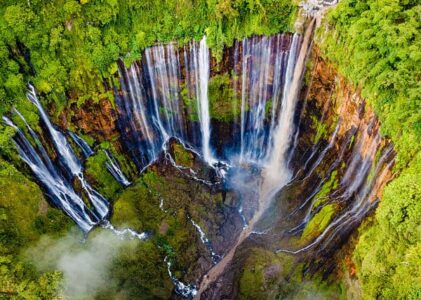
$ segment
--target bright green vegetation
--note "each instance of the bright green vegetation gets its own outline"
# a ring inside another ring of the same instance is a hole
[[[325,55],[336,64],[340,72],[357,86],[362,88],[362,94],[374,108],[382,123],[382,131],[388,136],[392,138],[398,152],[398,166],[402,168],[410,161],[416,152],[420,150],[421,124],[421,111],[419,107],[421,54],[420,21],[421,7],[418,1],[414,0],[401,1],[397,0],[346,0],[341,2],[328,14],[327,23],[332,27],[332,31],[321,32],[323,39],[321,46]]]
[[[420,267],[421,259],[421,230],[420,226],[421,214],[421,155],[418,154],[409,168],[405,169],[399,176],[385,188],[382,200],[376,212],[374,224],[361,227],[361,237],[354,253],[354,259],[357,264],[359,277],[362,283],[363,294],[366,299],[380,298],[387,299],[419,299],[421,295],[421,271]]]
[[[173,146],[174,158],[177,164],[188,167],[192,167],[193,161],[193,154],[186,150],[182,145],[178,144],[174,144]]]
[[[268,99],[265,105],[265,112],[266,116],[270,116],[271,112],[273,108],[273,99]]]
[[[0,100],[2,104],[0,114],[9,110],[9,105],[23,99],[28,80],[32,81],[39,92],[46,96],[48,101],[54,103],[57,112],[67,106],[66,93],[80,104],[87,99],[96,99],[113,97],[105,92],[103,81],[113,82],[112,76],[117,70],[116,60],[122,57],[127,65],[140,58],[141,52],[144,48],[157,42],[166,42],[175,40],[182,44],[193,39],[200,40],[206,33],[208,44],[214,56],[221,58],[223,47],[232,45],[235,38],[240,38],[256,34],[269,34],[291,30],[296,11],[296,5],[291,1],[262,0],[258,1],[242,0],[231,1],[227,0],[198,1],[194,0],[168,1],[161,0],[155,1],[92,0],[88,1],[64,0],[43,1],[7,0],[0,5],[0,30],[2,34],[0,40]]]
[[[227,72],[220,74],[216,74],[209,79],[209,84],[208,91],[210,115],[212,119],[224,122],[228,122],[231,121],[240,115],[241,109],[241,100],[233,88],[232,83],[233,77]],[[197,99],[190,97],[186,88],[182,88],[181,93],[181,97],[189,112],[188,118],[193,121],[198,121],[197,108]],[[271,101],[268,101],[267,110],[271,109]]]
[[[184,104],[187,109],[187,116],[188,120],[193,121],[199,121],[198,110],[197,99],[193,96],[189,95],[189,91],[185,85],[184,84],[181,88],[180,93],[180,97]]]
[[[36,243],[43,234],[47,234],[57,237],[70,228],[70,221],[58,210],[50,207],[45,200],[39,187],[28,179],[11,165],[0,159],[0,294],[10,297],[19,297],[27,299],[53,299],[58,293],[61,276],[59,272],[40,272],[24,258],[24,250]]]
[[[316,213],[306,226],[301,237],[301,241],[307,241],[319,236],[328,225],[335,213],[336,212],[335,205],[331,204],[327,204],[329,205],[324,206],[320,211]]]
[[[114,212],[112,218],[113,223],[120,226],[128,226],[136,230],[145,230],[154,232],[158,231],[157,226],[164,213],[159,210],[159,202],[158,195],[155,195],[150,192],[145,182],[149,182],[153,181],[157,184],[162,184],[162,180],[154,173],[145,174],[134,186],[127,189],[121,194],[114,205]]]
[[[338,187],[338,185],[337,170],[334,170],[331,174],[327,182],[324,183],[321,188],[319,192],[315,195],[314,199],[315,203],[314,204],[313,209],[317,208],[319,205],[323,203],[328,199],[328,195],[334,190]]]
[[[113,261],[109,271],[114,284],[97,295],[97,299],[115,299],[124,294],[128,299],[169,299],[173,288],[173,285],[168,275],[165,263],[159,249],[154,242],[150,240],[141,242],[135,240],[128,244],[124,245],[119,251],[118,255]]]
[[[345,299],[345,292],[342,286],[333,283],[316,276],[309,278],[303,275],[303,265],[294,260],[294,256],[281,253],[277,254],[260,248],[249,249],[249,254],[241,271],[239,286],[239,299]]]
[[[118,194],[122,191],[123,187],[111,174],[106,167],[106,162],[108,162],[107,154],[103,151],[107,149],[119,164],[121,169],[126,176],[127,177],[134,176],[134,172],[135,166],[133,162],[129,160],[127,160],[125,156],[117,152],[112,143],[108,142],[103,142],[96,147],[95,148],[95,154],[91,156],[86,160],[85,167],[85,173],[90,181],[100,193],[108,199],[115,199]],[[88,136],[87,142],[93,143],[93,139]]]
[[[236,94],[231,85],[230,75],[228,73],[216,75],[210,78],[209,83],[209,98],[210,114],[212,118],[221,121],[230,121],[234,118],[240,114],[240,102],[237,98],[236,102]]]
[[[111,221],[115,226],[123,228],[129,227],[140,232],[145,231],[149,232],[151,235],[147,242],[138,243],[135,248],[122,249],[122,254],[114,263],[111,273],[114,278],[121,282],[118,286],[122,285],[129,297],[134,298],[145,297],[145,299],[157,297],[168,298],[171,294],[172,284],[166,272],[166,267],[163,261],[166,255],[170,254],[177,245],[177,243],[170,244],[166,236],[168,231],[173,234],[177,231],[166,218],[166,214],[159,209],[160,198],[158,194],[150,191],[146,182],[158,184],[163,184],[162,180],[154,173],[147,173],[132,186],[125,190],[116,201],[113,207],[114,211]],[[160,250],[158,244],[163,247]],[[174,219],[170,220],[174,223]]]
[[[332,120],[329,119],[329,117],[323,116],[320,120],[320,118],[314,115],[310,115],[311,123],[311,127],[315,130],[315,134],[313,136],[313,143],[316,144],[322,139],[328,139],[332,135],[336,125],[338,121],[337,116],[335,116],[331,118]],[[307,73],[311,73],[310,69],[308,69]],[[328,104],[334,106],[331,101],[330,103],[332,104]],[[337,100],[335,103],[338,102]]]
[[[420,184],[421,159],[420,161],[421,113],[419,106],[421,55],[420,23],[421,7],[418,1],[410,0],[402,1],[368,0],[346,0],[340,2],[338,6],[328,14],[327,23],[331,25],[332,30],[323,35],[324,41],[320,46],[327,57],[335,63],[340,71],[357,86],[362,88],[362,94],[374,108],[382,123],[382,132],[392,139],[398,153],[397,166],[401,174],[386,187],[372,226],[366,225],[361,231],[361,236],[354,255],[358,268],[358,276],[362,283],[363,297],[367,299],[377,298],[392,299],[416,299],[421,297],[420,244],[421,237],[419,221],[421,217]]]
[[[325,137],[326,134],[328,129],[328,125],[323,122],[324,121],[320,122],[316,116],[311,116],[312,124],[313,129],[315,129],[316,133],[313,138],[313,143],[315,144],[319,142],[322,137]]]
[[[122,186],[109,172],[106,167],[106,163],[108,159],[104,151],[99,150],[92,156],[87,159],[86,162],[85,172],[87,176],[91,181],[95,183],[95,186],[102,195],[108,199],[112,199],[118,192],[122,190]]]
[[[282,276],[288,274],[285,271],[289,264],[281,264],[281,261],[277,259],[276,255],[272,252],[257,248],[249,250],[251,251],[245,262],[240,279],[239,290],[239,299],[264,299],[268,297],[268,291],[277,289]]]

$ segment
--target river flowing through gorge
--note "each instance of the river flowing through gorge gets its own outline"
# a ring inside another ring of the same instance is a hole
[[[211,193],[222,193],[225,200],[231,197],[233,210],[227,215],[238,220],[226,231],[228,220],[218,221],[200,220],[188,214],[184,217],[196,231],[198,239],[211,259],[208,264],[195,274],[199,275],[192,281],[187,266],[175,273],[172,269],[176,265],[169,256],[162,257],[174,286],[174,297],[205,299],[218,299],[235,296],[235,271],[246,257],[245,253],[251,244],[265,248],[275,255],[293,255],[312,263],[308,270],[320,268],[332,256],[377,204],[383,187],[390,179],[395,154],[391,143],[380,136],[378,120],[358,93],[347,85],[317,53],[312,46],[315,20],[306,23],[304,33],[255,36],[236,41],[232,47],[225,50],[220,63],[213,58],[206,44],[206,37],[180,46],[175,43],[159,44],[146,49],[140,59],[127,68],[122,61],[118,61],[118,84],[109,89],[114,93],[116,121],[114,130],[118,133],[117,152],[136,166],[135,175],[125,173],[122,163],[110,150],[91,146],[77,132],[67,131],[52,123],[33,87],[29,85],[28,98],[36,108],[41,121],[40,130],[32,128],[17,109],[3,117],[4,122],[15,129],[14,141],[20,156],[52,204],[63,211],[87,234],[96,227],[103,227],[127,238],[143,240],[150,236],[149,232],[132,228],[119,229],[111,221],[113,201],[102,195],[85,172],[86,161],[101,151],[106,157],[104,167],[124,189],[130,189],[138,177],[165,166]],[[176,146],[201,162],[196,164],[178,159],[174,152]],[[172,200],[162,198],[157,209],[166,214],[165,205]],[[223,233],[220,238],[215,235],[215,227]]]

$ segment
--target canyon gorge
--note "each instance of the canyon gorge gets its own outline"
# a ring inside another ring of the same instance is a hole
[[[412,93],[406,99],[392,77],[399,72],[392,68],[386,80],[382,75],[360,79],[361,72],[374,72],[378,66],[357,71],[348,66],[363,58],[360,51],[342,65],[339,61],[347,55],[345,44],[355,37],[341,18],[355,10],[354,18],[362,18],[357,9],[374,10],[378,0],[367,6],[359,1],[307,1],[300,4],[288,1],[264,1],[255,7],[247,1],[216,1],[214,5],[184,1],[180,4],[128,4],[112,1],[106,5],[119,10],[107,20],[98,1],[64,1],[63,14],[71,13],[60,23],[61,33],[51,33],[48,44],[52,47],[54,34],[62,35],[52,61],[67,47],[64,41],[74,43],[69,53],[56,61],[75,61],[81,69],[54,67],[52,73],[39,67],[37,48],[21,37],[16,24],[16,36],[3,41],[9,59],[15,63],[19,74],[27,74],[15,90],[10,83],[0,93],[19,100],[2,103],[0,133],[0,218],[2,250],[0,295],[8,299],[180,299],[416,299],[421,295],[419,262],[421,209],[419,205],[419,112],[416,91],[418,84],[410,81],[404,89]],[[146,12],[142,31],[133,36],[133,45],[106,63],[111,51],[97,60],[100,71],[86,71],[95,60],[85,64],[77,60],[96,55],[94,50],[70,58],[78,41],[74,30],[92,31],[84,41],[93,41],[100,31],[90,28],[87,15],[81,18],[85,9],[103,17],[95,25],[102,30],[104,50],[122,27],[127,32],[126,18],[136,21]],[[182,24],[203,10],[220,21],[198,25],[194,37],[186,33],[190,27],[171,28],[173,23]],[[4,19],[0,25],[11,29],[10,11],[38,7],[45,13],[51,9],[35,1],[2,8]],[[164,10],[168,23],[147,31],[147,27]],[[406,2],[398,18],[411,9],[419,13],[419,5]],[[375,90],[377,77],[391,85]],[[69,86],[54,79],[69,73]],[[419,44],[418,34],[407,39]],[[247,32],[229,30],[243,26]],[[158,13],[147,20],[148,11]],[[175,11],[176,21],[172,19],[171,6]],[[38,24],[47,24],[45,15]],[[399,278],[406,279],[398,289]]]

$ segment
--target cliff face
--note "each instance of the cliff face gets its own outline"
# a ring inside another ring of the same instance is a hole
[[[310,111],[304,114],[304,119],[313,119],[311,127],[313,130],[322,124],[328,128],[326,132],[321,133],[316,131],[316,137],[321,137],[328,140],[337,130],[337,140],[343,140],[350,131],[356,128],[356,134],[352,146],[358,144],[357,152],[361,158],[370,157],[373,162],[379,159],[375,157],[383,149],[392,147],[390,140],[385,139],[381,137],[380,130],[381,124],[371,108],[367,105],[365,100],[360,96],[360,91],[348,83],[346,79],[338,73],[332,65],[322,57],[317,48],[313,50],[310,58],[311,78],[307,84],[305,101],[309,107],[315,106],[317,114],[322,116],[318,121],[312,116]],[[382,186],[390,180],[392,175],[388,167],[384,177],[376,181],[376,187],[378,183]],[[372,196],[380,197],[381,193],[382,187],[372,188]],[[393,161],[395,154],[391,150],[389,156],[385,160],[389,162]],[[370,154],[370,148],[374,143],[377,147],[376,151]],[[339,149],[340,145],[337,141],[334,148]],[[314,136],[312,140],[317,140]]]
[[[111,141],[116,139],[119,135],[116,125],[117,119],[117,113],[112,103],[109,99],[103,99],[95,103],[93,100],[86,101],[80,108],[74,103],[60,115],[59,120],[61,127],[68,128],[70,124],[85,134],[93,137],[99,141]]]
[[[297,130],[291,143],[288,160],[293,174],[293,180],[279,192],[268,211],[259,224],[260,230],[239,247],[233,259],[221,276],[202,294],[205,299],[235,298],[239,296],[249,298],[275,298],[281,296],[299,296],[299,286],[306,282],[305,274],[313,274],[314,291],[318,290],[318,274],[331,277],[334,273],[352,279],[356,271],[348,256],[345,265],[349,267],[345,274],[338,267],[343,261],[342,249],[361,222],[376,207],[385,184],[391,179],[394,156],[392,145],[380,136],[380,124],[357,90],[338,74],[334,67],[322,58],[318,49],[314,48],[310,55],[294,119]],[[162,154],[154,165],[149,167],[146,175],[131,173],[132,180],[137,181],[136,187],[127,189],[115,203],[113,220],[119,224],[134,224],[134,229],[143,230],[148,229],[158,235],[158,245],[175,249],[173,270],[181,279],[198,285],[201,278],[212,265],[214,257],[209,254],[213,250],[218,257],[226,254],[242,230],[243,222],[250,218],[257,202],[244,200],[244,195],[230,186],[218,184],[209,189],[201,180],[212,182],[217,176],[202,163],[195,153],[183,150],[183,146],[173,140],[167,153]],[[232,147],[239,138],[240,127],[238,110],[240,106],[243,83],[239,78],[243,45],[237,44],[224,52],[221,63],[212,60],[209,84],[209,104],[211,112],[212,144],[217,155],[221,157],[227,155],[226,148]],[[99,142],[110,141],[114,151],[120,154],[120,160],[135,159],[136,152],[127,140],[132,135],[139,135],[143,144],[145,138],[139,130],[133,132],[118,125],[118,117],[131,118],[105,99],[97,103],[89,102],[80,107],[72,106],[61,117],[61,127],[68,128],[70,124]],[[267,101],[264,126],[270,125],[271,88],[275,85],[274,66],[261,64],[264,58],[257,51],[253,56],[253,61],[266,68],[265,87],[259,87],[264,93],[260,101]],[[130,198],[145,192],[150,194],[156,205],[147,208],[148,214],[133,215],[129,210],[140,211],[144,208]],[[180,91],[182,114],[198,113],[188,100],[194,95]],[[195,237],[195,229],[190,220],[196,220],[209,240],[205,243]],[[183,130],[193,137],[199,120],[193,118]],[[159,200],[164,198],[165,210],[170,209],[176,218],[163,216]],[[184,81],[187,77],[186,64],[183,57],[180,61],[180,72]],[[285,51],[292,41],[291,36],[284,36],[281,51]],[[338,294],[337,286],[333,285],[324,297]],[[90,173],[89,177],[94,183],[102,175]],[[118,94],[124,96],[126,91],[122,89]],[[203,244],[189,248],[189,244]],[[151,181],[150,173],[157,177]],[[180,225],[187,226],[185,230],[180,229]],[[165,251],[160,256],[169,255]]]
[[[246,297],[259,297],[271,299],[278,297],[300,297],[303,286],[309,285],[310,294],[319,294],[323,297],[334,297],[339,291],[338,280],[346,280],[348,286],[355,283],[356,269],[349,255],[353,250],[355,239],[350,240],[355,230],[366,216],[372,213],[380,199],[384,186],[393,178],[392,169],[395,155],[391,143],[380,136],[380,123],[357,90],[342,77],[329,62],[322,58],[318,49],[314,48],[310,56],[295,120],[299,130],[296,136],[295,150],[290,165],[295,174],[293,180],[281,191],[261,222],[261,232],[254,235],[238,249],[234,259],[223,274],[203,295],[202,299],[212,299]],[[321,282],[320,275],[325,279],[329,278],[330,288],[322,293],[320,286]],[[312,274],[312,284],[309,284],[306,274]],[[232,282],[232,286],[225,283]]]

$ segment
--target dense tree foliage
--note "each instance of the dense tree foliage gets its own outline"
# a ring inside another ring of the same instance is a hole
[[[342,73],[358,87],[362,89],[362,93],[374,108],[382,123],[382,130],[394,143],[398,153],[397,168],[401,173],[393,182],[386,187],[373,224],[370,228],[364,227],[354,257],[358,267],[358,275],[362,283],[363,297],[369,299],[419,299],[421,295],[420,246],[421,193],[420,186],[421,162],[420,157],[421,117],[420,102],[421,47],[420,32],[421,5],[416,0],[342,0],[338,6],[329,13],[327,20],[330,31],[320,32],[321,46],[328,58],[334,62]]]
[[[143,49],[157,42],[179,41],[180,45],[193,39],[198,40],[205,34],[213,55],[220,60],[223,47],[232,45],[235,39],[257,34],[270,34],[291,30],[296,10],[294,0],[161,0],[151,1],[129,0],[3,0],[0,7],[0,115],[9,112],[12,106],[17,106],[30,124],[37,124],[36,108],[24,99],[27,82],[32,81],[52,112],[59,113],[73,102],[80,104],[89,99],[96,101],[103,98],[113,98],[105,87],[115,85],[116,62],[120,57],[127,65],[140,58]],[[396,145],[400,175],[385,189],[381,204],[370,227],[364,227],[354,255],[365,298],[404,299],[421,297],[420,250],[420,193],[421,170],[420,147],[421,125],[420,95],[421,53],[420,29],[421,7],[416,0],[343,0],[327,15],[326,26],[320,27],[319,44],[323,52],[361,92],[374,108],[382,123],[382,130]],[[48,207],[40,189],[4,159],[13,160],[18,157],[10,141],[14,130],[0,124],[0,298],[4,295],[9,298],[50,299],[56,297],[61,274],[56,272],[40,273],[23,258],[23,251],[38,240],[42,234],[59,235],[70,228],[70,222],[59,211]],[[130,276],[139,272],[147,278],[154,266],[153,261],[163,255],[152,244],[146,243],[139,248],[127,250],[127,255],[118,258],[114,268],[122,286],[137,286],[132,295],[148,293],[156,297],[169,294],[172,287],[167,277],[158,290],[152,290],[158,284],[153,281],[141,284]],[[149,174],[149,178],[123,193],[115,208],[119,211],[112,220],[121,225],[132,220],[134,227],[156,228],[161,216],[149,213],[150,199],[146,197],[146,184],[168,186]],[[180,221],[172,217],[162,223],[170,229],[157,240],[169,257],[175,253],[194,253],[196,248],[184,249],[193,228],[187,230],[181,220],[185,217],[180,215]],[[232,117],[231,107],[232,91],[228,89],[229,78],[222,75],[211,79],[209,90],[212,118],[224,120]],[[268,286],[276,284],[265,278],[262,266],[267,264],[258,252],[248,260],[255,261],[256,267],[243,270],[239,291],[243,296],[260,297],[262,291],[254,288],[253,283],[262,282]],[[87,163],[87,174],[95,179],[101,192],[112,199],[118,192],[120,187],[104,169],[105,154],[101,153],[90,158]],[[309,237],[320,232],[327,224],[334,212],[332,205],[325,207],[304,234]],[[320,192],[319,196],[336,186],[333,176]],[[160,274],[153,278],[157,282],[166,271],[164,264],[154,270]],[[188,165],[190,158],[179,151],[176,158]],[[321,124],[317,129],[316,142],[326,129]],[[294,288],[282,283],[285,294]],[[196,111],[194,104],[188,97],[182,97]],[[150,223],[140,224],[138,216],[142,216]],[[139,271],[137,262],[147,266]],[[140,199],[135,198],[136,194],[145,195]],[[144,212],[137,214],[141,204]],[[159,198],[155,197],[155,209]],[[184,263],[180,255],[180,266]],[[313,293],[313,287],[306,288]]]
[[[421,295],[421,272],[420,268],[421,256],[420,226],[421,214],[421,155],[418,154],[410,168],[403,171],[401,175],[385,188],[382,201],[376,212],[375,225],[368,228],[362,227],[363,231],[354,256],[359,268],[359,276],[362,282],[363,292],[364,297],[368,299],[419,299]]]
[[[142,50],[156,42],[178,41],[182,44],[192,39],[200,39],[205,33],[208,38],[208,44],[216,57],[220,57],[224,46],[233,44],[234,39],[257,34],[268,34],[290,30],[296,8],[292,1],[262,0],[221,0],[199,1],[195,0],[167,1],[153,1],[93,0],[89,1],[63,0],[45,1],[37,0],[3,1],[0,7],[0,30],[2,34],[0,38],[0,97],[2,105],[0,113],[6,111],[10,103],[24,98],[25,86],[28,80],[32,81],[40,92],[55,103],[59,112],[66,103],[66,94],[82,102],[89,98],[96,100],[104,96],[104,81],[110,80],[117,70],[116,60],[122,57],[127,65],[139,58]]]
[[[357,86],[362,89],[362,93],[374,108],[382,123],[382,131],[392,139],[399,154],[398,161],[399,167],[404,167],[420,149],[421,125],[420,95],[421,91],[420,79],[421,69],[421,48],[420,29],[421,7],[416,0],[345,0],[340,2],[336,8],[329,13],[327,21],[332,30],[322,33],[322,39],[321,45],[328,58],[337,64],[340,71]]]
[[[45,200],[39,187],[28,179],[11,165],[0,159],[0,299],[7,299],[15,298],[24,299],[55,299],[58,295],[61,276],[60,272],[51,272],[41,273],[25,259],[24,250],[38,241],[41,235],[48,234],[56,237],[61,235],[70,226],[70,222],[59,210],[49,207]]]

